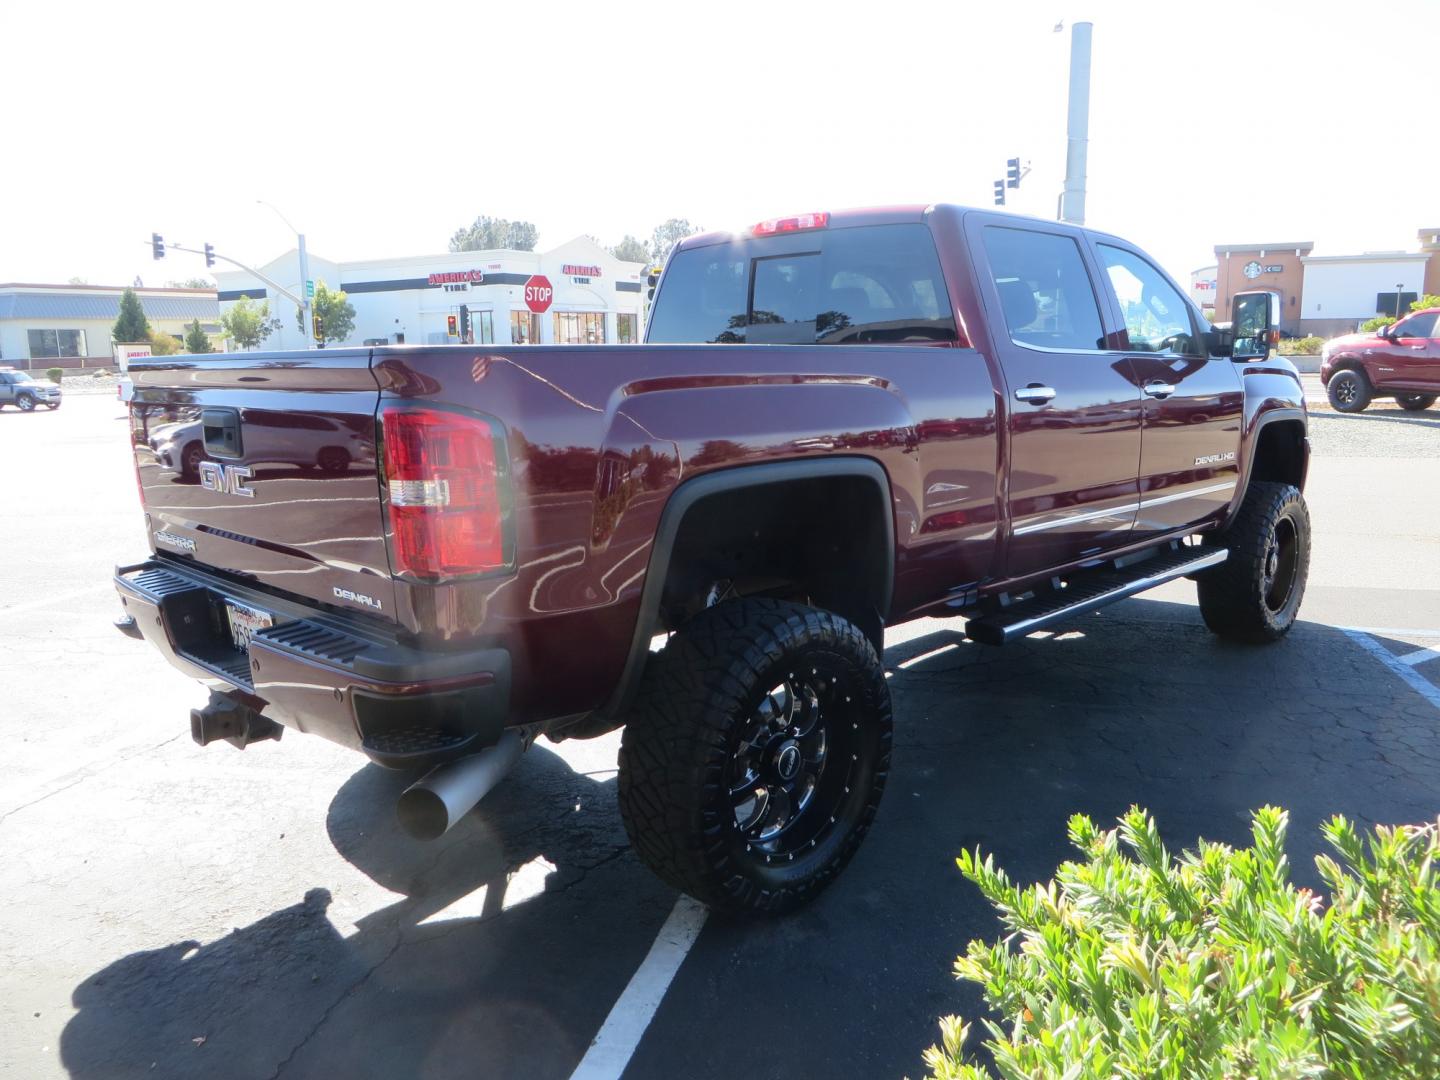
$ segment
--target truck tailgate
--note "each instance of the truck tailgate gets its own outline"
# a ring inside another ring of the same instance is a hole
[[[132,361],[131,436],[152,550],[241,576],[256,585],[341,608],[388,616],[393,609],[393,588],[384,531],[376,446],[376,412],[380,395],[367,350],[328,350],[320,352],[209,357],[159,357]]]

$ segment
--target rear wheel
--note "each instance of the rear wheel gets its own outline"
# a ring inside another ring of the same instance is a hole
[[[1396,395],[1396,400],[1402,409],[1413,412],[1422,411],[1431,407],[1437,399],[1437,395],[1431,394],[1409,393],[1401,393]]]
[[[712,907],[733,912],[780,913],[806,903],[834,879],[856,851],[876,812],[889,768],[892,723],[890,698],[880,659],[862,631],[836,614],[797,604],[762,598],[725,602],[701,613],[674,635],[653,669],[625,729],[620,758],[619,801],[627,832],[639,855],[662,879]]]
[[[319,452],[317,463],[324,472],[332,474],[344,473],[349,467],[351,460],[348,451],[339,447],[326,447]]]
[[[198,477],[200,464],[204,459],[204,450],[199,442],[187,444],[182,454],[181,465],[182,476],[186,479],[194,479]]]
[[[1279,640],[1295,622],[1308,578],[1311,530],[1308,509],[1300,490],[1289,484],[1253,481],[1235,520],[1217,540],[1230,549],[1226,562],[1197,576],[1199,604],[1205,624],[1218,635],[1252,644]]]
[[[1362,411],[1370,404],[1372,392],[1368,379],[1363,372],[1353,369],[1344,369],[1333,374],[1327,386],[1327,393],[1330,404],[1339,412],[1354,413]]]

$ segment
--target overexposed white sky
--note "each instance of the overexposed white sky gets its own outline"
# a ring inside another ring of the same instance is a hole
[[[926,0],[583,3],[558,1],[387,4],[76,2],[15,1],[2,11],[6,152],[0,171],[0,281],[159,283],[204,272],[203,259],[174,252],[158,264],[149,255],[150,232],[260,264],[293,245],[292,233],[256,199],[272,201],[306,234],[312,251],[337,260],[443,252],[452,231],[481,213],[535,222],[542,250],[587,232],[610,244],[673,216],[721,229],[789,213],[888,203],[948,201],[987,207],[1007,157],[1019,155],[1034,167],[1007,209],[1053,218],[1064,172],[1065,98],[1071,19],[1094,22],[1087,224],[1124,235],[1151,251],[1177,278],[1212,261],[1215,243],[1314,240],[1316,255],[1415,247],[1419,227],[1440,225],[1440,135],[1431,121],[1440,87],[1438,0],[1212,0],[1208,3]]]

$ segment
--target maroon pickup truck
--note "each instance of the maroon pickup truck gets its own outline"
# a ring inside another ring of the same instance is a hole
[[[196,741],[246,744],[294,727],[358,749],[383,766],[429,771],[400,798],[399,817],[415,836],[436,837],[467,812],[534,738],[591,737],[623,726],[618,799],[636,851],[664,879],[717,908],[780,912],[813,897],[849,860],[875,815],[890,764],[891,704],[880,656],[885,627],[921,616],[963,616],[973,639],[998,645],[1182,575],[1197,580],[1202,618],[1215,633],[1252,643],[1279,639],[1297,618],[1309,563],[1306,412],[1295,368],[1270,354],[1276,310],[1270,293],[1238,296],[1231,330],[1216,331],[1146,254],[1122,239],[1062,224],[939,205],[803,215],[683,241],[659,278],[644,346],[406,347],[146,358],[132,362],[131,432],[152,555],[115,573],[119,595],[145,638],[213,695],[190,719]]]

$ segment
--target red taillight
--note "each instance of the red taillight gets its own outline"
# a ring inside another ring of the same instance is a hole
[[[502,569],[509,565],[502,497],[503,450],[499,450],[496,430],[486,419],[426,408],[395,408],[382,413],[385,479],[388,491],[390,524],[393,537],[392,562],[395,573],[430,579],[479,574]]]
[[[823,228],[827,227],[829,215],[827,211],[762,221],[753,227],[752,234],[759,236],[781,233]]]

